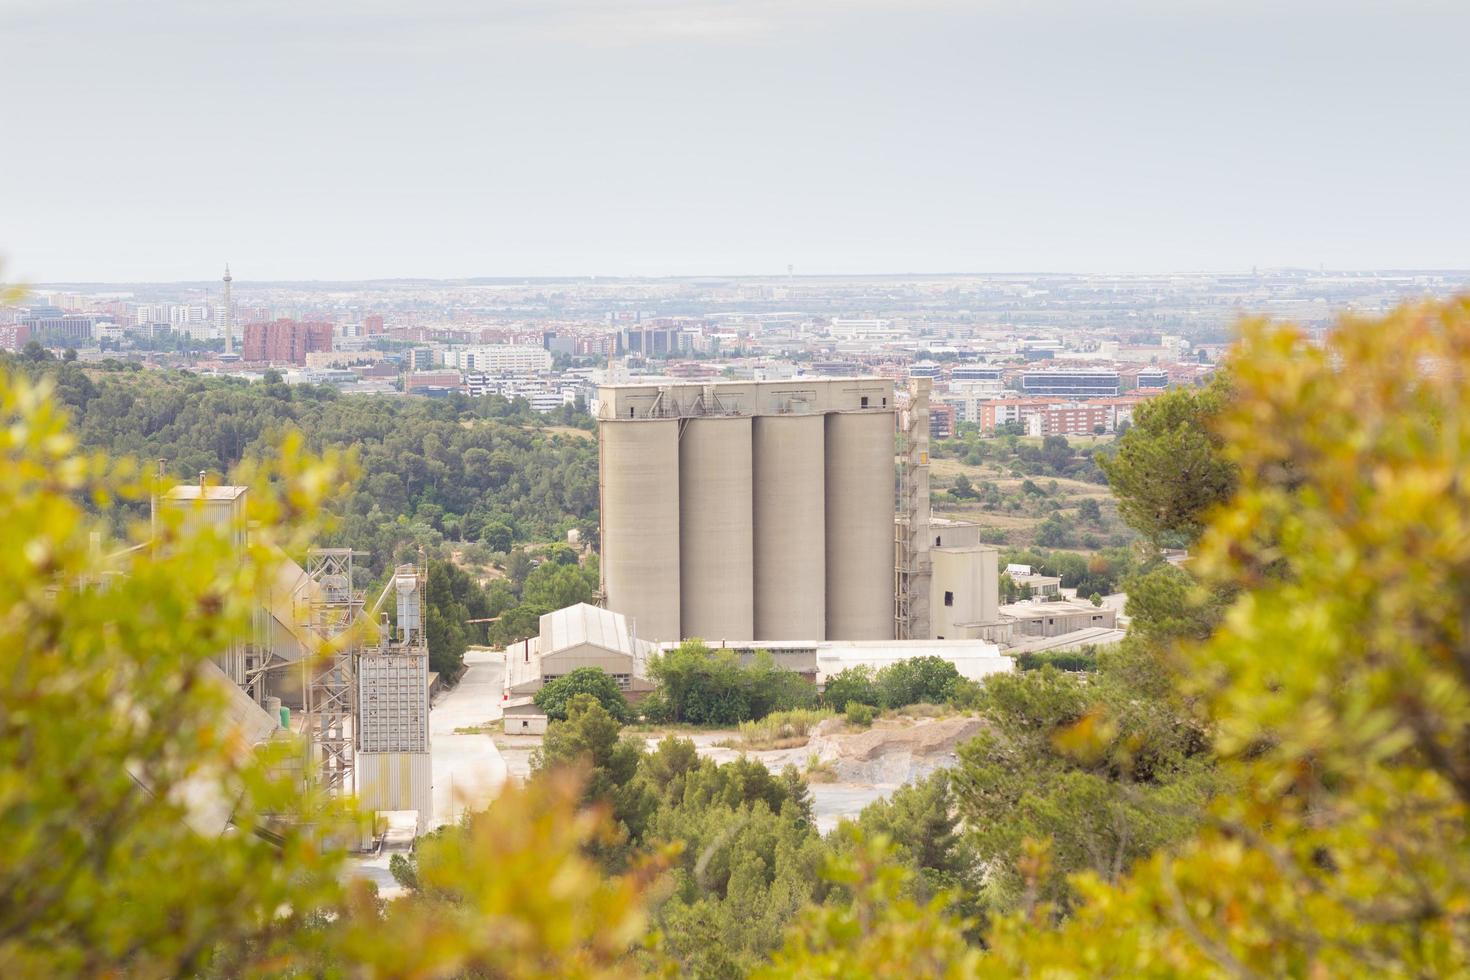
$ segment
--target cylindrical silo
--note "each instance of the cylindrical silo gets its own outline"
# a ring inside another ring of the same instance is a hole
[[[833,412],[825,418],[827,638],[834,640],[891,640],[894,634],[894,514],[895,508],[894,423],[892,411]]]
[[[604,420],[599,425],[602,489],[602,569],[607,608],[625,615],[640,638],[651,640],[676,640],[680,638],[680,577],[679,422],[674,419]]]
[[[680,627],[684,637],[700,637],[710,641],[751,639],[753,634],[752,427],[750,416],[709,416],[687,419],[679,439],[679,471]]]
[[[758,415],[753,424],[755,604],[755,640],[819,641],[826,639],[826,564],[824,418],[822,414]]]

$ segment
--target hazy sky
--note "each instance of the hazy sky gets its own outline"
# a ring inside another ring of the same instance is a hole
[[[1120,0],[744,0],[0,0],[0,243],[9,271],[34,281],[212,279],[227,258],[239,280],[483,275],[827,272],[1157,270],[1282,266],[1470,268],[1470,1]]]

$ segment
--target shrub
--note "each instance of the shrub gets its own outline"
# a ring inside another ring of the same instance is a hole
[[[876,712],[873,706],[857,701],[852,701],[847,704],[845,711],[846,722],[856,727],[866,728],[871,726],[874,720]]]
[[[774,712],[759,720],[742,722],[739,726],[737,738],[734,743],[737,747],[756,749],[789,748],[805,743],[812,729],[823,720],[834,717],[833,711],[823,709],[798,709],[789,711]]]
[[[1097,659],[1095,655],[1080,651],[1054,651],[1023,653],[1017,656],[1017,665],[1022,671],[1036,670],[1049,665],[1059,670],[1071,672],[1093,672],[1097,670]]]
[[[839,712],[844,711],[849,703],[858,702],[876,707],[880,703],[878,691],[874,681],[874,673],[869,666],[853,666],[845,669],[832,676],[827,680],[822,697],[823,703],[834,711]]]

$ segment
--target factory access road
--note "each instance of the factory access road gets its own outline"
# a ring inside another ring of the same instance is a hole
[[[456,734],[456,729],[469,729],[500,721],[502,714],[504,662],[501,652],[472,649],[465,654],[466,671],[455,688],[440,696],[431,707],[430,725],[434,791],[434,817],[430,826],[440,826],[451,822],[468,809],[482,809],[491,801],[507,778],[506,765],[488,732]]]

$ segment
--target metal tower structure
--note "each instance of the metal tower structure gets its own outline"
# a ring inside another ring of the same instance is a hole
[[[234,315],[232,301],[232,276],[227,262],[223,278],[223,300],[224,322],[223,326],[225,345],[225,355],[232,355],[234,351],[233,323]]]
[[[433,819],[433,787],[429,721],[429,659],[425,615],[427,564],[422,557],[417,564],[398,565],[368,615],[382,611],[376,646],[365,646],[357,661],[356,755],[353,762],[357,793],[362,807],[370,811],[416,811],[420,831],[426,830]],[[392,620],[383,608],[390,594],[394,597],[396,615]]]
[[[363,594],[354,587],[353,558],[365,553],[343,548],[313,549],[308,553],[307,574],[314,587],[309,601],[307,628],[321,640],[320,654],[315,658],[303,657],[305,700],[305,730],[317,748],[319,784],[329,793],[337,795],[355,794],[354,751],[357,723],[356,673],[359,641],[356,628],[364,609]]]
[[[414,564],[398,565],[370,613],[379,611],[391,592],[396,600],[396,621],[390,623],[387,611],[381,611],[377,646],[362,649],[358,665],[358,722],[355,745],[360,753],[393,753],[428,752],[428,648],[425,618],[425,596],[428,580],[426,559]]]
[[[930,599],[932,564],[930,553],[929,404],[931,380],[916,377],[896,393],[899,410],[896,417],[898,502],[895,522],[894,613],[896,639],[929,639],[931,634]]]

